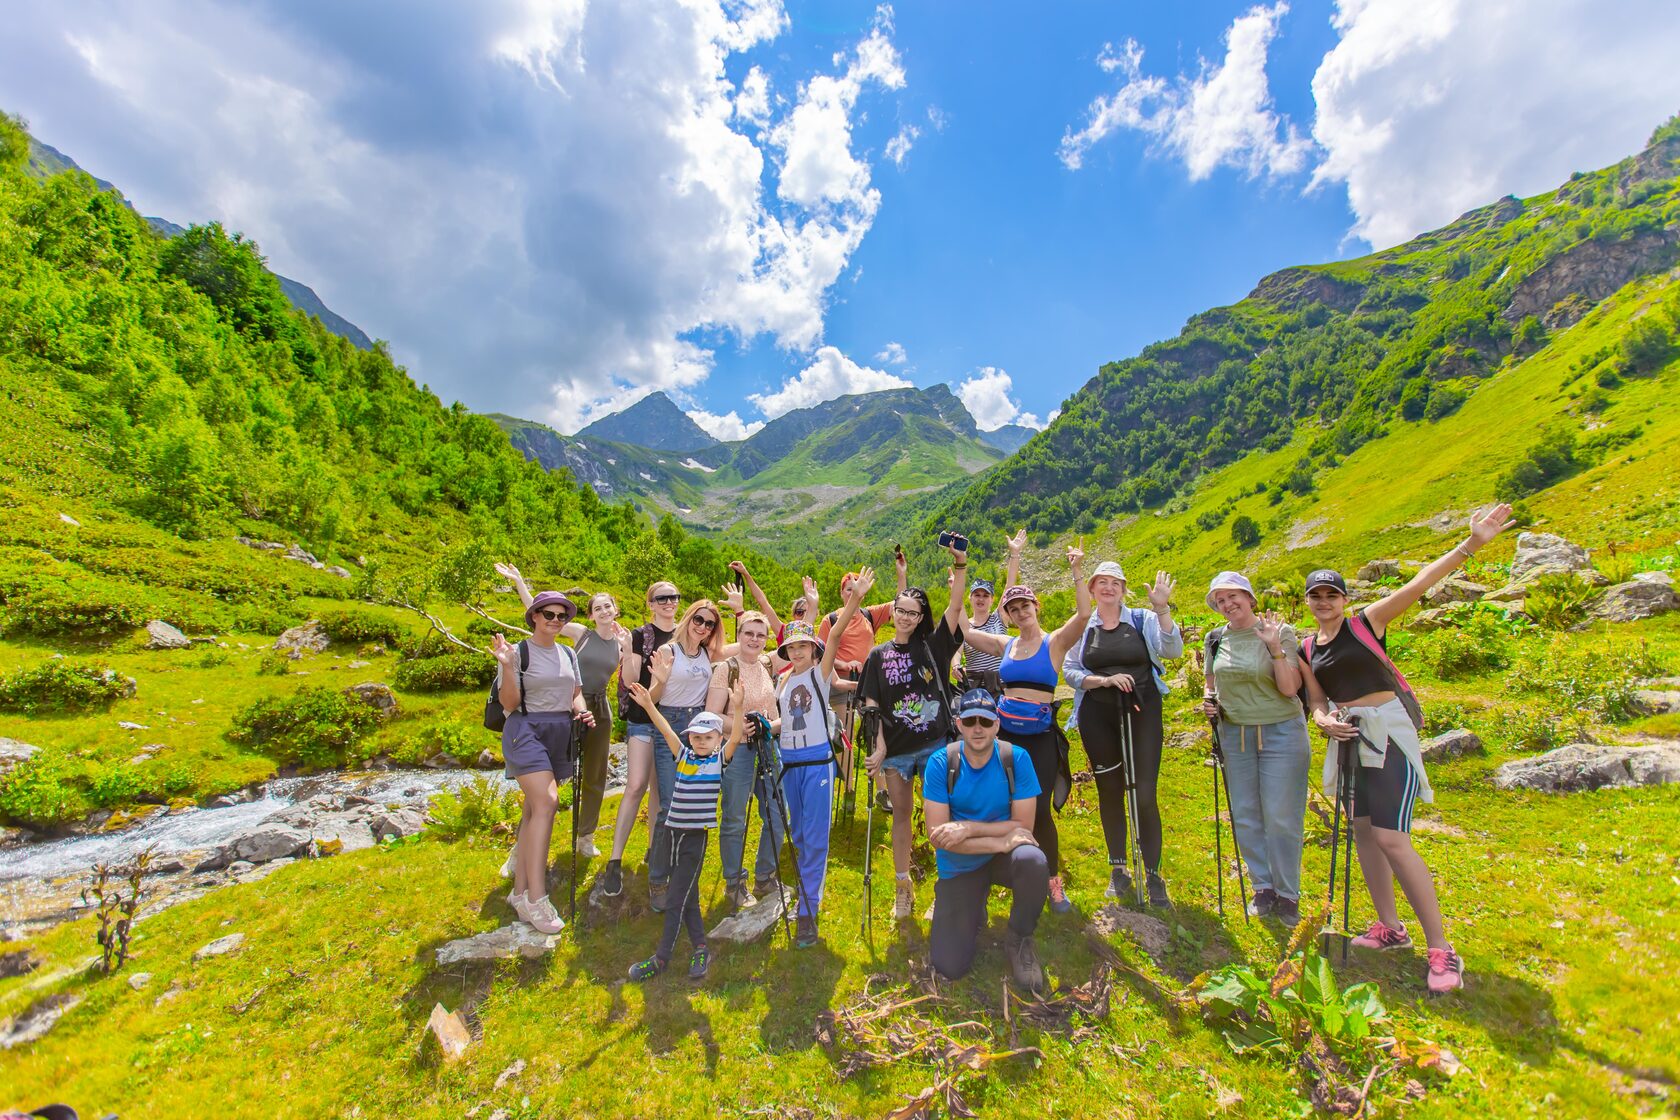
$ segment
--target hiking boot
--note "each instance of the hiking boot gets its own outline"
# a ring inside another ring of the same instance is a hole
[[[645,960],[633,964],[628,971],[628,978],[633,981],[643,982],[664,972],[669,962],[655,955]]]
[[[726,901],[738,912],[754,905],[757,901],[753,892],[749,891],[744,878],[726,884]]]
[[[1300,922],[1301,918],[1298,900],[1278,897],[1273,908],[1272,916],[1290,927],[1296,926]]]
[[[895,894],[893,914],[895,920],[904,920],[912,917],[915,906],[915,890],[913,882],[907,878],[895,879]]]
[[[1164,880],[1157,872],[1147,872],[1146,886],[1148,902],[1151,907],[1159,909],[1172,909],[1172,904]]]
[[[707,947],[699,947],[694,950],[691,956],[690,965],[687,973],[689,981],[700,981],[706,977],[709,967],[709,953]]]
[[[622,864],[621,860],[614,859],[609,861],[601,878],[601,889],[604,896],[611,897],[617,897],[622,893],[623,885]]]
[[[1279,900],[1275,892],[1270,887],[1255,890],[1251,910],[1255,916],[1264,917],[1273,915],[1277,907]]]
[[[759,899],[771,897],[777,892],[778,880],[774,876],[765,878],[755,878],[753,888],[753,894]]]
[[[1015,984],[1035,994],[1042,994],[1046,986],[1044,973],[1038,958],[1034,941],[1030,935],[1023,937],[1010,930],[1006,933],[1005,950],[1010,967],[1012,980]]]
[[[814,915],[801,914],[796,919],[795,948],[809,948],[815,946],[819,941],[816,919]]]
[[[878,810],[890,814],[893,810],[893,805],[887,790],[879,789],[876,795],[876,805]]]
[[[667,906],[668,883],[649,883],[649,901],[650,907],[653,911],[663,913]]]
[[[1070,900],[1066,896],[1061,876],[1057,875],[1049,878],[1048,893],[1048,902],[1050,910],[1054,913],[1063,914],[1071,912],[1074,907]]]
[[[579,838],[577,846],[577,853],[581,858],[590,859],[598,858],[600,853],[593,838],[585,836]]]
[[[1436,996],[1462,988],[1464,970],[1462,960],[1456,952],[1450,948],[1428,948],[1428,969],[1426,979],[1429,995]]]
[[[1372,922],[1364,934],[1355,936],[1350,940],[1350,945],[1356,948],[1384,951],[1411,948],[1413,943],[1404,927],[1395,928],[1386,926],[1380,919]]]
[[[1135,890],[1133,880],[1127,871],[1120,865],[1111,865],[1110,882],[1105,893],[1105,897],[1124,899],[1134,897]]]
[[[526,895],[515,898],[514,909],[519,918],[538,932],[546,935],[559,933],[564,927],[564,922],[557,913],[548,897],[544,895],[533,902]]]

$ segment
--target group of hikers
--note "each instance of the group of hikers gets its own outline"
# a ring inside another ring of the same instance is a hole
[[[1162,869],[1164,835],[1157,793],[1163,746],[1164,663],[1185,653],[1169,575],[1159,571],[1135,605],[1122,566],[1105,560],[1087,575],[1080,546],[1065,552],[1076,603],[1066,620],[1044,620],[1036,591],[1018,580],[1025,532],[1009,538],[1005,590],[968,577],[968,541],[959,533],[940,534],[949,559],[947,604],[940,615],[896,548],[894,596],[866,606],[876,575],[866,567],[842,577],[839,608],[823,617],[817,584],[808,577],[784,620],[741,561],[721,599],[689,602],[666,580],[646,588],[647,622],[627,630],[610,594],[591,596],[585,625],[573,600],[558,591],[533,592],[515,567],[497,564],[524,601],[528,639],[492,641],[498,667],[486,723],[501,725],[506,774],[521,786],[524,813],[503,873],[514,881],[509,901],[519,919],[548,934],[564,927],[547,891],[547,865],[561,782],[574,781],[574,854],[595,858],[614,713],[608,687],[619,678],[617,714],[626,723],[626,778],[598,891],[613,898],[625,891],[624,851],[645,797],[650,831],[646,860],[649,902],[665,919],[655,952],[629,969],[633,981],[664,973],[686,927],[691,979],[705,977],[710,960],[697,886],[715,828],[728,904],[741,909],[783,892],[780,849],[792,844],[795,946],[817,944],[837,785],[855,794],[854,744],[872,787],[861,790],[869,806],[891,813],[894,918],[910,918],[917,902],[911,867],[916,780],[937,869],[929,942],[932,968],[949,979],[971,970],[994,885],[1013,893],[1004,948],[1013,981],[1035,992],[1046,986],[1034,936],[1043,911],[1068,912],[1056,817],[1073,784],[1068,731],[1077,729],[1094,782],[1109,865],[1108,896],[1162,909],[1173,905]],[[1294,924],[1300,918],[1301,868],[1313,725],[1328,739],[1322,787],[1348,822],[1375,918],[1351,946],[1389,952],[1414,944],[1396,908],[1396,881],[1417,918],[1427,947],[1426,989],[1438,995],[1463,985],[1463,963],[1447,938],[1431,872],[1409,838],[1414,803],[1433,799],[1422,759],[1416,698],[1385,652],[1387,627],[1507,525],[1511,509],[1500,504],[1471,517],[1468,538],[1399,587],[1350,614],[1347,584],[1335,570],[1312,571],[1304,588],[1312,629],[1303,636],[1260,605],[1248,578],[1229,570],[1211,580],[1205,603],[1225,621],[1203,637],[1204,702],[1238,849],[1254,889],[1245,912]],[[750,886],[744,856],[753,801],[762,825]],[[1064,680],[1074,694],[1065,722],[1055,692]],[[864,880],[869,891],[872,834],[866,829]]]

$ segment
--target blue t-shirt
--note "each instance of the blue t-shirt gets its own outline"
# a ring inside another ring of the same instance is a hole
[[[996,744],[986,764],[978,771],[972,768],[965,753],[961,757],[954,796],[947,789],[948,751],[964,749],[959,741],[933,752],[926,764],[922,777],[924,798],[930,802],[948,804],[952,821],[999,822],[1012,816],[1011,794]],[[1012,752],[1015,777],[1013,798],[1019,800],[1038,797],[1041,791],[1030,757],[1024,748],[1015,745]],[[994,857],[988,854],[963,854],[936,848],[936,863],[940,878],[949,878],[983,867]]]

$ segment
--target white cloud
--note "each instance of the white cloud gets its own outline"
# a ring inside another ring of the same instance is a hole
[[[896,341],[888,341],[874,359],[885,364],[903,366],[909,361],[904,346]]]
[[[144,212],[184,222],[218,219],[256,239],[278,270],[311,284],[331,307],[393,346],[418,379],[474,407],[533,412],[568,432],[646,389],[684,390],[709,376],[712,353],[688,339],[703,330],[805,350],[822,340],[826,297],[871,226],[881,198],[850,151],[850,128],[871,94],[903,88],[906,78],[883,17],[847,52],[837,74],[813,74],[782,122],[763,69],[749,68],[738,89],[728,76],[739,56],[775,39],[789,24],[780,0],[491,0],[467,6],[372,7],[348,22],[331,6],[174,0],[117,10],[92,0],[69,0],[14,12],[0,41],[0,102],[32,119],[41,136],[124,189]]]
[[[694,409],[686,414],[699,426],[717,439],[728,443],[745,439],[764,427],[765,421],[743,422],[735,410],[719,415],[702,410]]]
[[[1312,84],[1317,107],[1312,134],[1325,153],[1312,182],[1345,184],[1356,221],[1351,233],[1379,248],[1395,244],[1507,193],[1534,195],[1559,184],[1573,171],[1598,169],[1640,148],[1651,131],[1680,106],[1680,23],[1670,0],[1628,0],[1612,8],[1571,0],[1340,0],[1333,23],[1341,38],[1320,64]]]
[[[912,382],[890,373],[858,364],[833,346],[821,346],[816,352],[811,364],[784,383],[777,391],[767,394],[752,394],[747,398],[772,420],[794,409],[803,408],[843,396],[912,386]]]
[[[1119,128],[1133,129],[1149,135],[1161,149],[1184,162],[1192,181],[1204,179],[1222,165],[1243,170],[1249,177],[1286,175],[1303,169],[1312,147],[1293,126],[1274,112],[1265,69],[1269,46],[1288,7],[1282,0],[1269,7],[1257,6],[1235,20],[1225,34],[1226,58],[1216,66],[1204,60],[1196,77],[1179,76],[1173,83],[1141,73],[1143,49],[1132,39],[1118,49],[1106,44],[1097,62],[1104,71],[1121,75],[1122,86],[1112,94],[1096,98],[1089,107],[1084,128],[1066,130],[1058,154],[1069,169],[1081,168],[1086,151]]]
[[[956,387],[957,394],[974,419],[978,428],[983,431],[990,431],[1012,423],[1035,429],[1042,429],[1045,425],[1036,415],[1021,410],[1019,404],[1011,398],[1012,379],[1004,370],[988,366],[983,368]]]
[[[915,141],[920,135],[920,129],[913,125],[905,124],[888,142],[885,149],[885,154],[897,167],[902,168]]]

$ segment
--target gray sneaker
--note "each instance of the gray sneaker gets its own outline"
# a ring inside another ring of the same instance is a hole
[[[1042,994],[1046,988],[1045,976],[1037,955],[1035,943],[1031,936],[1023,937],[1010,930],[1006,933],[1005,950],[1014,983],[1035,994]]]
[[[1172,909],[1172,904],[1164,880],[1157,872],[1148,872],[1146,880],[1146,886],[1149,905],[1154,908],[1161,909]]]
[[[1125,899],[1134,897],[1134,883],[1128,872],[1120,865],[1111,865],[1110,882],[1105,892],[1105,897]]]
[[[745,879],[743,878],[729,883],[726,888],[726,901],[737,911],[743,910],[754,905],[757,900],[752,892],[748,889]]]

